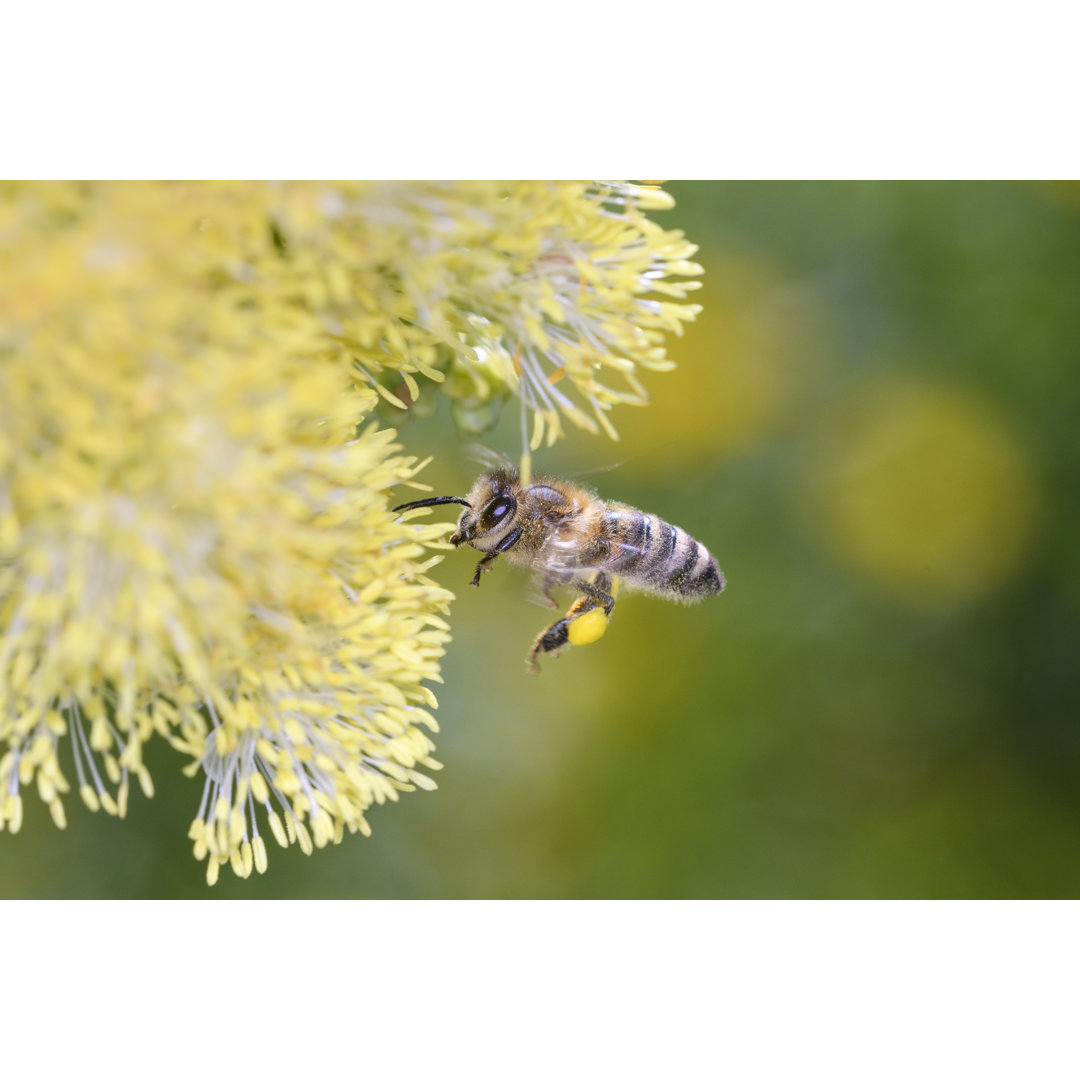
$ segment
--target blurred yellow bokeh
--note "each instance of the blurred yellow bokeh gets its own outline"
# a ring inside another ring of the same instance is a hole
[[[801,388],[816,375],[826,313],[805,285],[792,282],[781,269],[764,258],[714,250],[699,254],[709,265],[699,297],[703,310],[681,339],[671,339],[669,353],[676,366],[674,372],[645,380],[651,403],[646,409],[625,412],[618,417],[619,434],[634,456],[635,469],[647,473],[714,455],[729,457],[756,445],[776,429]]]
[[[963,604],[1002,584],[1018,567],[1036,521],[1038,480],[1028,450],[1004,418],[975,389],[892,379],[876,382],[842,398],[824,414],[808,492],[807,511],[818,520],[828,544],[838,558],[869,576],[892,594],[916,606],[949,607]]]

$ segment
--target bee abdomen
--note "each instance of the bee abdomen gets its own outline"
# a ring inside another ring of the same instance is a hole
[[[610,570],[654,591],[689,599],[699,598],[721,592],[724,588],[725,580],[716,560],[706,548],[683,530],[671,525],[657,516],[628,508],[617,514],[613,538],[617,551],[611,563]]]

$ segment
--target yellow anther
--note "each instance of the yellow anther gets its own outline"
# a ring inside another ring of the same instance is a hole
[[[268,865],[268,858],[265,843],[262,837],[258,835],[252,843],[252,850],[255,869],[261,874],[266,872]]]
[[[154,787],[150,773],[145,767],[141,767],[135,771],[142,791],[146,798],[152,798],[154,794]]]
[[[23,819],[23,805],[21,795],[13,794],[6,797],[3,804],[3,816],[8,822],[8,828],[12,834],[19,833]]]
[[[44,773],[39,771],[37,774],[37,785],[39,794],[42,801],[48,804],[54,801],[56,797],[56,791],[54,786]]]
[[[307,828],[303,822],[297,820],[295,823],[295,829],[300,848],[305,855],[312,854],[314,847],[311,836]]]
[[[269,801],[269,790],[265,780],[261,773],[255,772],[250,775],[250,788],[252,796],[260,803],[265,804]]]
[[[241,846],[240,850],[243,872],[240,876],[247,879],[251,874],[254,867],[254,860],[252,846],[248,841],[244,841]]]
[[[311,821],[314,843],[317,848],[324,848],[333,838],[333,828],[330,817],[324,813],[320,813]]]
[[[232,844],[236,844],[240,842],[244,832],[244,822],[243,815],[239,808],[234,807],[231,813],[229,821],[230,831],[230,839]]]
[[[282,848],[288,847],[289,841],[286,831],[279,816],[276,812],[272,810],[268,812],[268,819],[270,827],[275,839]]]
[[[115,785],[119,784],[122,778],[122,770],[113,754],[105,754],[102,758],[106,773],[110,782]]]

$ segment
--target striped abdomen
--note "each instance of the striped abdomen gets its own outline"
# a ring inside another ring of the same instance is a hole
[[[723,591],[725,580],[716,560],[706,548],[683,530],[671,525],[660,518],[620,504],[609,504],[603,526],[611,549],[605,569],[644,588],[684,599],[698,599]]]

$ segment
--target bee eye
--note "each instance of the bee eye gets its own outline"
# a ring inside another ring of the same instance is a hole
[[[481,524],[484,529],[488,530],[497,526],[502,519],[515,508],[517,502],[510,496],[500,496],[491,502],[484,512]]]

